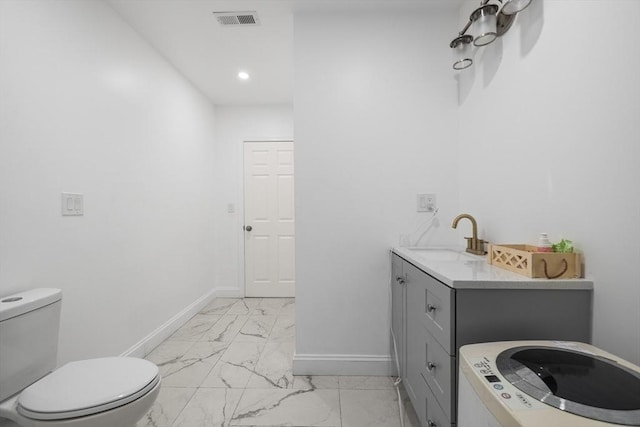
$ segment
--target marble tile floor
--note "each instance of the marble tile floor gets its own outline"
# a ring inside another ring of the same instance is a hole
[[[160,367],[163,381],[158,399],[146,416],[138,423],[137,427],[201,427],[274,426],[377,427],[401,427],[396,392],[390,377],[338,376],[295,376],[291,373],[295,339],[294,299],[280,298],[217,298],[146,357]],[[405,427],[417,426],[415,413],[405,401]]]

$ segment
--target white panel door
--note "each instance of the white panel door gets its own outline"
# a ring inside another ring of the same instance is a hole
[[[294,245],[295,241],[294,226],[294,188],[293,142],[244,142],[245,248],[245,294],[249,297],[294,297],[295,274]]]

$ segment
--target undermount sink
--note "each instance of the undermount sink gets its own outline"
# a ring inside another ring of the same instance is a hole
[[[451,249],[447,248],[414,247],[409,247],[405,249],[415,252],[417,256],[421,256],[428,260],[433,261],[473,261],[484,262],[485,258],[482,256],[478,256],[466,253],[462,250]]]

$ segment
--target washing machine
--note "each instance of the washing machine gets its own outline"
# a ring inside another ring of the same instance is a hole
[[[577,427],[640,426],[640,367],[586,343],[551,341],[511,341],[467,345],[460,348],[458,387],[458,427]]]

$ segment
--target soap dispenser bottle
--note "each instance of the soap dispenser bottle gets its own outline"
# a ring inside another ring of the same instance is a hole
[[[548,237],[547,233],[540,233],[537,246],[536,248],[538,252],[553,252],[553,246]]]

